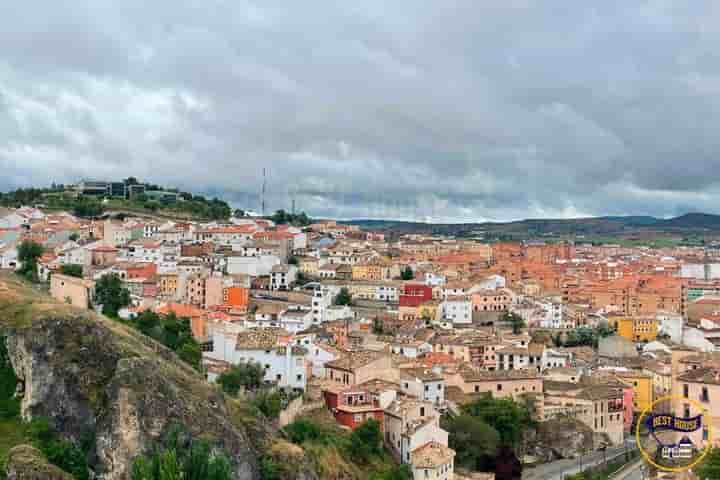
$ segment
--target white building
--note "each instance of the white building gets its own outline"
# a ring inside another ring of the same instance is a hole
[[[16,247],[13,245],[8,245],[0,243],[0,269],[14,270],[20,267],[20,263],[18,257],[18,253]]]
[[[272,267],[270,275],[270,290],[289,290],[296,280],[298,269],[296,265],[279,264]]]
[[[333,347],[317,341],[314,334],[300,334],[295,337],[296,345],[303,347],[307,350],[306,360],[310,365],[312,376],[318,378],[326,378],[325,364],[340,357],[340,353]]]
[[[308,329],[313,323],[313,315],[311,309],[300,308],[289,309],[281,312],[278,319],[281,327],[291,333],[297,333]]]
[[[351,317],[354,315],[351,308],[347,306],[334,306],[333,301],[339,292],[341,287],[333,285],[319,285],[313,292],[312,304],[313,324],[319,324],[330,321]]]
[[[431,272],[426,272],[424,278],[425,285],[433,287],[443,286],[446,282],[446,276],[442,275]]]
[[[443,444],[432,441],[413,451],[411,457],[411,468],[413,476],[413,480],[424,480],[428,479],[445,480],[452,480],[455,478],[454,471],[454,463],[455,451]]]
[[[384,431],[386,444],[397,459],[406,464],[410,464],[412,469],[413,454],[429,443],[434,442],[444,446],[448,445],[448,433],[440,428],[439,421],[440,416],[432,403],[408,397],[394,400],[384,411],[385,427]]]
[[[424,354],[431,353],[433,348],[431,344],[418,340],[410,340],[406,341],[399,341],[391,343],[391,349],[392,353],[410,358],[417,358]]]
[[[461,295],[456,296],[448,296],[441,304],[441,310],[443,319],[449,321],[454,325],[471,324],[472,322],[472,302],[467,296]]]
[[[305,390],[307,383],[307,371],[305,359],[307,352],[305,348],[295,345],[290,333],[281,329],[249,329],[238,333],[224,328],[213,328],[211,332],[213,340],[213,350],[202,354],[208,364],[224,363],[228,365],[236,365],[242,362],[257,362],[265,368],[265,382],[276,384],[279,388],[289,388],[301,390]],[[217,378],[217,373],[210,371],[208,380],[213,381]]]
[[[400,388],[402,392],[417,399],[432,403],[437,407],[445,404],[445,381],[443,375],[439,372],[430,369],[420,368],[414,368],[410,369],[401,369],[400,374]]]
[[[255,277],[260,276],[266,276],[270,275],[272,268],[277,265],[281,264],[280,257],[273,255],[262,255],[258,257],[228,256],[226,265],[227,273],[231,275],[238,274],[242,274]]]

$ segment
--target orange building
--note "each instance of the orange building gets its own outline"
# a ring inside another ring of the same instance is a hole
[[[223,303],[235,310],[247,310],[249,303],[249,289],[237,286],[223,288]]]

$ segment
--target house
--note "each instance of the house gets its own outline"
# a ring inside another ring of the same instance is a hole
[[[706,356],[700,365],[688,364],[687,369],[677,374],[673,382],[673,400],[672,409],[676,416],[683,418],[690,418],[703,413],[703,428],[688,433],[688,437],[698,448],[702,448],[709,443],[716,445],[720,438],[720,434],[715,427],[720,421],[720,373],[718,366],[717,358],[711,359]]]
[[[52,297],[58,300],[72,305],[86,310],[89,306],[94,294],[94,282],[83,279],[57,273],[50,276],[50,293]]]
[[[476,394],[489,393],[495,398],[511,397],[515,399],[527,393],[541,393],[543,389],[543,380],[537,371],[529,369],[524,370],[490,371],[467,368],[461,368],[457,373],[445,375],[446,385],[457,387],[465,394]]]
[[[259,329],[253,328],[238,333],[230,332],[229,336],[223,329],[213,329],[212,335],[213,339],[211,351],[203,353],[203,358],[211,362],[223,362],[228,365],[236,365],[242,362],[254,362],[263,366],[265,370],[265,381],[276,385],[281,388],[286,388],[296,390],[305,390],[307,385],[307,371],[305,357],[307,351],[302,347],[292,344],[292,337],[290,333],[278,328]],[[216,373],[211,372],[208,377],[211,382],[218,378]]]
[[[346,427],[353,429],[369,419],[376,419],[383,428],[384,422],[384,411],[397,397],[397,385],[379,380],[371,380],[358,385],[348,386],[332,383],[324,386],[322,390],[324,400],[328,409],[332,412],[337,422]]]
[[[411,468],[414,480],[436,479],[441,480],[452,480],[455,478],[454,469],[454,463],[455,451],[439,442],[431,441],[414,450],[411,455]]]
[[[654,341],[657,337],[658,326],[657,319],[654,317],[610,317],[616,327],[618,335],[626,339],[636,343],[643,342],[649,342]]]
[[[431,300],[432,300],[432,289],[430,286],[419,284],[407,283],[402,286],[399,298],[399,307],[417,307],[422,304]]]
[[[400,388],[403,394],[434,404],[437,408],[445,404],[445,381],[443,375],[437,370],[422,368],[404,368],[400,370]]]
[[[472,324],[472,305],[468,296],[462,295],[450,295],[445,298],[440,306],[443,320],[450,321],[453,325],[460,324]]]
[[[403,463],[412,465],[412,455],[419,448],[430,442],[435,442],[447,447],[448,441],[448,433],[441,428],[439,424],[440,415],[431,403],[408,397],[404,397],[395,399],[384,411],[385,426],[384,426],[385,442],[394,456]]]
[[[289,290],[296,280],[298,268],[294,265],[280,264],[272,267],[270,275],[270,290]]]
[[[472,309],[475,311],[491,311],[498,312],[507,311],[513,302],[514,296],[513,292],[505,288],[501,288],[493,290],[481,290],[472,294]]]
[[[391,343],[390,347],[393,354],[405,356],[409,358],[417,358],[422,355],[432,352],[432,345],[424,341],[408,339],[401,339]]]
[[[391,382],[396,382],[399,378],[399,371],[392,364],[391,357],[384,353],[366,350],[348,352],[339,358],[325,364],[326,374],[326,379],[346,385],[352,385],[361,383],[373,379],[380,379]]]
[[[291,333],[297,333],[306,330],[312,325],[313,321],[312,311],[307,308],[295,307],[281,312],[278,319],[281,327]]]
[[[611,445],[619,445],[623,444],[625,430],[623,393],[622,389],[612,385],[594,385],[586,386],[572,383],[546,382],[545,389],[544,403],[542,407],[545,420],[551,416],[547,413],[558,407],[564,414],[573,416],[589,427],[595,434],[601,434],[608,439]]]

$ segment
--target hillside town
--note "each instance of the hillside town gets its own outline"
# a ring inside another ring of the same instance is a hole
[[[456,479],[454,439],[441,423],[443,415],[458,415],[479,398],[509,399],[528,410],[537,424],[571,420],[568,435],[588,434],[588,452],[621,447],[633,435],[638,416],[664,397],[673,396],[671,409],[685,419],[698,414],[696,402],[708,408],[714,424],[720,424],[720,251],[701,247],[648,248],[603,244],[524,242],[490,242],[428,235],[392,235],[330,220],[301,225],[276,222],[267,217],[233,216],[227,220],[195,221],[127,215],[116,218],[81,218],[70,212],[26,206],[0,209],[0,270],[23,270],[23,246],[32,243],[42,247],[30,274],[58,300],[80,308],[103,310],[95,290],[105,277],[117,278],[129,296],[115,314],[127,322],[147,311],[189,319],[193,338],[202,347],[201,367],[210,383],[235,366],[250,363],[262,366],[265,385],[318,400],[339,426],[352,431],[371,418],[379,423],[386,448],[399,463],[407,464],[415,479]],[[539,464],[578,454],[567,445],[522,450],[519,462]],[[689,435],[696,445],[720,440],[720,428],[705,428]],[[160,201],[183,201],[170,194]]]

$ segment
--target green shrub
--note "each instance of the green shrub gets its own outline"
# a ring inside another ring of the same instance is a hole
[[[46,457],[50,463],[73,475],[76,480],[85,480],[89,479],[89,471],[86,456],[82,449],[76,446],[71,442],[59,438],[46,418],[39,417],[32,420],[27,426],[27,433],[32,439],[34,444]]]
[[[382,451],[382,435],[379,423],[373,419],[369,419],[353,430],[349,438],[350,446],[350,455],[356,460],[362,462],[369,462],[372,457],[379,455]]]
[[[183,439],[184,436],[178,427],[172,427],[160,444],[156,446],[151,454],[138,457],[133,463],[131,476],[132,480],[230,480],[232,476],[232,469],[229,461],[224,455],[213,453],[208,443],[204,441],[195,441],[189,438]]]
[[[321,441],[328,438],[328,435],[324,435],[320,427],[315,423],[309,420],[301,418],[290,424],[285,427],[285,431],[290,441],[297,444],[301,444],[307,441]]]
[[[280,393],[276,391],[272,392],[259,392],[252,402],[266,417],[274,419],[278,418],[279,414],[282,409],[282,398]]]

